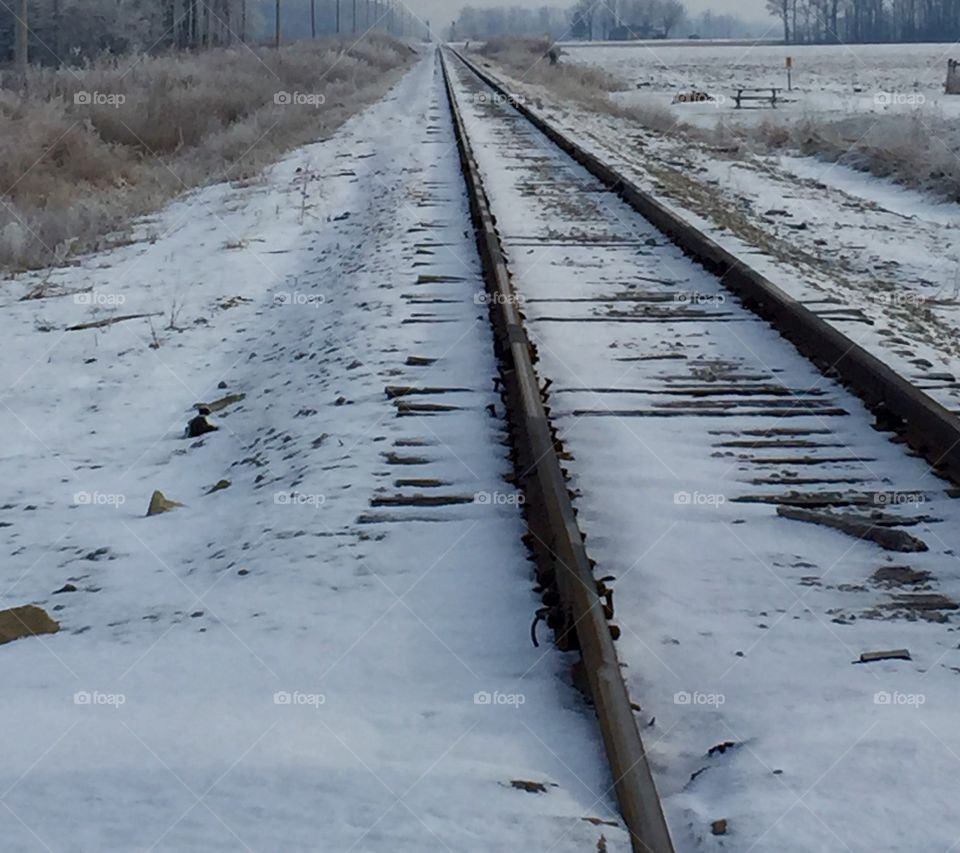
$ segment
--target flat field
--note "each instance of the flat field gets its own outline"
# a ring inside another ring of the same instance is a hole
[[[960,118],[960,97],[943,94],[948,58],[960,58],[960,46],[953,44],[793,45],[715,41],[653,42],[590,45],[571,43],[562,45],[569,61],[602,67],[624,81],[630,88],[613,96],[626,104],[666,107],[689,122],[709,126],[720,120],[754,122],[772,118],[770,108],[736,109],[733,98],[737,88],[787,87],[786,59],[792,57],[792,91],[781,94],[790,101],[777,107],[776,119],[818,117],[845,118],[853,115],[903,113],[932,118]],[[696,90],[714,96],[715,102],[673,104],[674,96]]]

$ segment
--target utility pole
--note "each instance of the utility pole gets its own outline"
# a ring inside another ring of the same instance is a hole
[[[311,12],[311,37],[315,40],[317,35],[316,24],[316,5],[315,0],[311,0],[310,10]]]
[[[339,35],[341,31],[341,0],[336,0],[336,33]]]
[[[62,57],[62,19],[61,0],[53,0],[53,11],[54,41],[53,48],[58,67],[63,66]],[[168,32],[167,41],[167,46],[173,46],[174,42],[174,12],[172,1],[165,9],[165,14],[169,14],[169,18],[165,19],[164,24]]]
[[[357,8],[357,0],[353,0],[352,7],[352,30],[355,35],[358,31]]]
[[[281,45],[281,0],[276,0],[275,9],[275,46],[278,50]]]
[[[15,54],[17,69],[25,81],[29,61],[28,56],[29,43],[28,38],[28,0],[20,0],[16,23]]]

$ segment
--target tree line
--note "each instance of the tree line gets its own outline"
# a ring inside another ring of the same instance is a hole
[[[785,42],[790,43],[824,43],[957,41],[960,37],[960,0],[768,0],[767,7],[771,14],[780,19]]]
[[[425,28],[396,0],[218,0],[9,0],[9,4],[0,3],[0,63],[18,62],[51,65],[78,64],[99,55],[226,46],[239,42],[265,43],[376,30],[414,37],[425,37]]]
[[[550,5],[534,8],[517,6],[483,7],[468,6],[463,9],[451,29],[452,39],[480,39],[503,35],[546,35],[559,40],[604,40],[666,38],[695,34],[704,38],[728,38],[761,35],[762,27],[744,21],[733,15],[705,12],[693,17],[689,14],[681,0],[581,0],[567,10]]]
[[[500,35],[548,35],[556,39],[607,40],[664,38],[694,35],[704,38],[752,37],[765,35],[767,30],[761,23],[747,22],[736,16],[706,12],[691,17],[679,0],[580,0],[565,10],[549,5],[534,9],[518,6],[484,7],[466,6],[452,28],[451,37],[480,39]],[[960,0],[767,0],[767,10],[779,21],[785,43],[834,43],[960,41]]]

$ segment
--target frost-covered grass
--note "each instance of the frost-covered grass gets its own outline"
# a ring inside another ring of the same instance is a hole
[[[376,34],[351,47],[331,40],[273,50],[237,47],[190,55],[115,58],[94,63],[82,70],[32,69],[25,94],[7,86],[0,91],[0,267],[41,267],[114,238],[132,217],[155,209],[180,192],[214,182],[248,178],[287,151],[329,133],[354,112],[381,94],[413,57],[406,46]]]
[[[492,59],[526,82],[534,84],[546,84],[572,97],[589,98],[611,92],[623,90],[627,85],[615,75],[593,66],[564,62],[561,50],[548,38],[522,37],[499,37],[489,40],[476,51],[483,56]]]
[[[488,41],[476,51],[480,56],[488,58],[505,70],[516,80],[526,84],[543,86],[565,99],[585,105],[592,110],[635,120],[652,129],[667,130],[676,124],[677,119],[666,110],[655,106],[626,105],[610,97],[611,93],[621,92],[629,88],[623,79],[600,68],[571,61],[565,58],[565,52],[546,38],[516,37],[499,37]],[[555,51],[556,62],[551,61],[550,52]]]
[[[794,125],[785,125],[763,128],[765,140],[775,147],[784,147],[894,180],[901,184],[926,190],[954,201],[960,201],[960,134],[956,123],[940,116],[928,117],[916,113],[909,115],[894,115],[870,118],[856,116],[837,121],[822,121],[808,119]],[[786,136],[786,141],[778,145],[779,138]]]

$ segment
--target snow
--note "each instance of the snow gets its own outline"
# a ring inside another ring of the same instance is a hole
[[[958,56],[955,44],[798,45],[709,42],[691,43],[644,42],[622,46],[607,45],[601,48],[563,44],[569,61],[600,66],[624,80],[631,89],[616,96],[622,103],[668,108],[684,121],[712,127],[718,120],[745,123],[802,118],[837,118],[860,114],[875,115],[897,113],[954,118],[960,116],[960,98],[944,95],[947,60]],[[736,110],[733,97],[738,87],[777,87],[785,90],[781,96],[790,101],[775,109]],[[721,98],[720,104],[671,104],[676,94],[693,90],[704,91]],[[787,91],[786,57],[792,58],[792,91]]]
[[[536,607],[517,496],[503,478],[509,471],[491,340],[452,133],[434,58],[427,57],[381,102],[352,119],[329,140],[296,151],[256,181],[196,191],[144,222],[137,240],[73,266],[3,281],[0,332],[5,342],[0,403],[7,424],[0,459],[0,519],[8,545],[2,606],[36,602],[62,623],[57,635],[25,639],[0,648],[4,677],[0,814],[4,850],[219,850],[458,851],[595,849],[602,833],[611,851],[628,849],[623,829],[584,818],[618,822],[594,716],[570,683],[571,657],[530,645],[529,626]],[[211,416],[220,430],[193,442],[182,437],[194,405],[235,393],[245,397]],[[448,411],[404,415],[383,390],[390,385],[457,389],[404,399],[455,407]],[[464,498],[468,502],[438,507],[375,505],[381,497],[421,492]],[[148,519],[145,510],[155,488],[186,506]],[[143,312],[161,316],[66,332],[70,325]],[[511,780],[543,782],[545,794],[516,790]],[[409,478],[440,482],[432,487],[395,485]],[[21,301],[42,284],[46,298]],[[437,360],[423,367],[407,362],[412,356]]]
[[[539,358],[541,378],[552,380],[548,405],[566,451],[580,524],[598,576],[613,575],[615,620],[624,633],[617,645],[677,850],[804,851],[950,850],[960,833],[952,805],[960,743],[952,717],[960,659],[952,608],[928,619],[892,607],[898,594],[937,593],[956,603],[960,590],[958,506],[924,462],[875,426],[857,398],[822,375],[766,324],[745,310],[712,278],[496,99],[475,97],[478,83],[460,70],[457,92]],[[775,496],[791,490],[807,493],[836,491],[864,496],[930,547],[925,553],[893,553],[840,532],[777,517]],[[931,574],[917,585],[887,588],[874,574],[905,566]],[[855,664],[862,652],[908,648],[913,660]],[[752,431],[787,430],[768,447]],[[713,835],[711,823],[726,819],[726,835]],[[773,502],[742,502],[753,495]]]
[[[841,164],[827,164],[812,157],[784,156],[779,159],[779,166],[787,173],[800,179],[828,183],[829,187],[903,217],[916,218],[926,222],[955,227],[960,218],[960,207],[957,203],[932,200],[929,195],[858,171]]]

